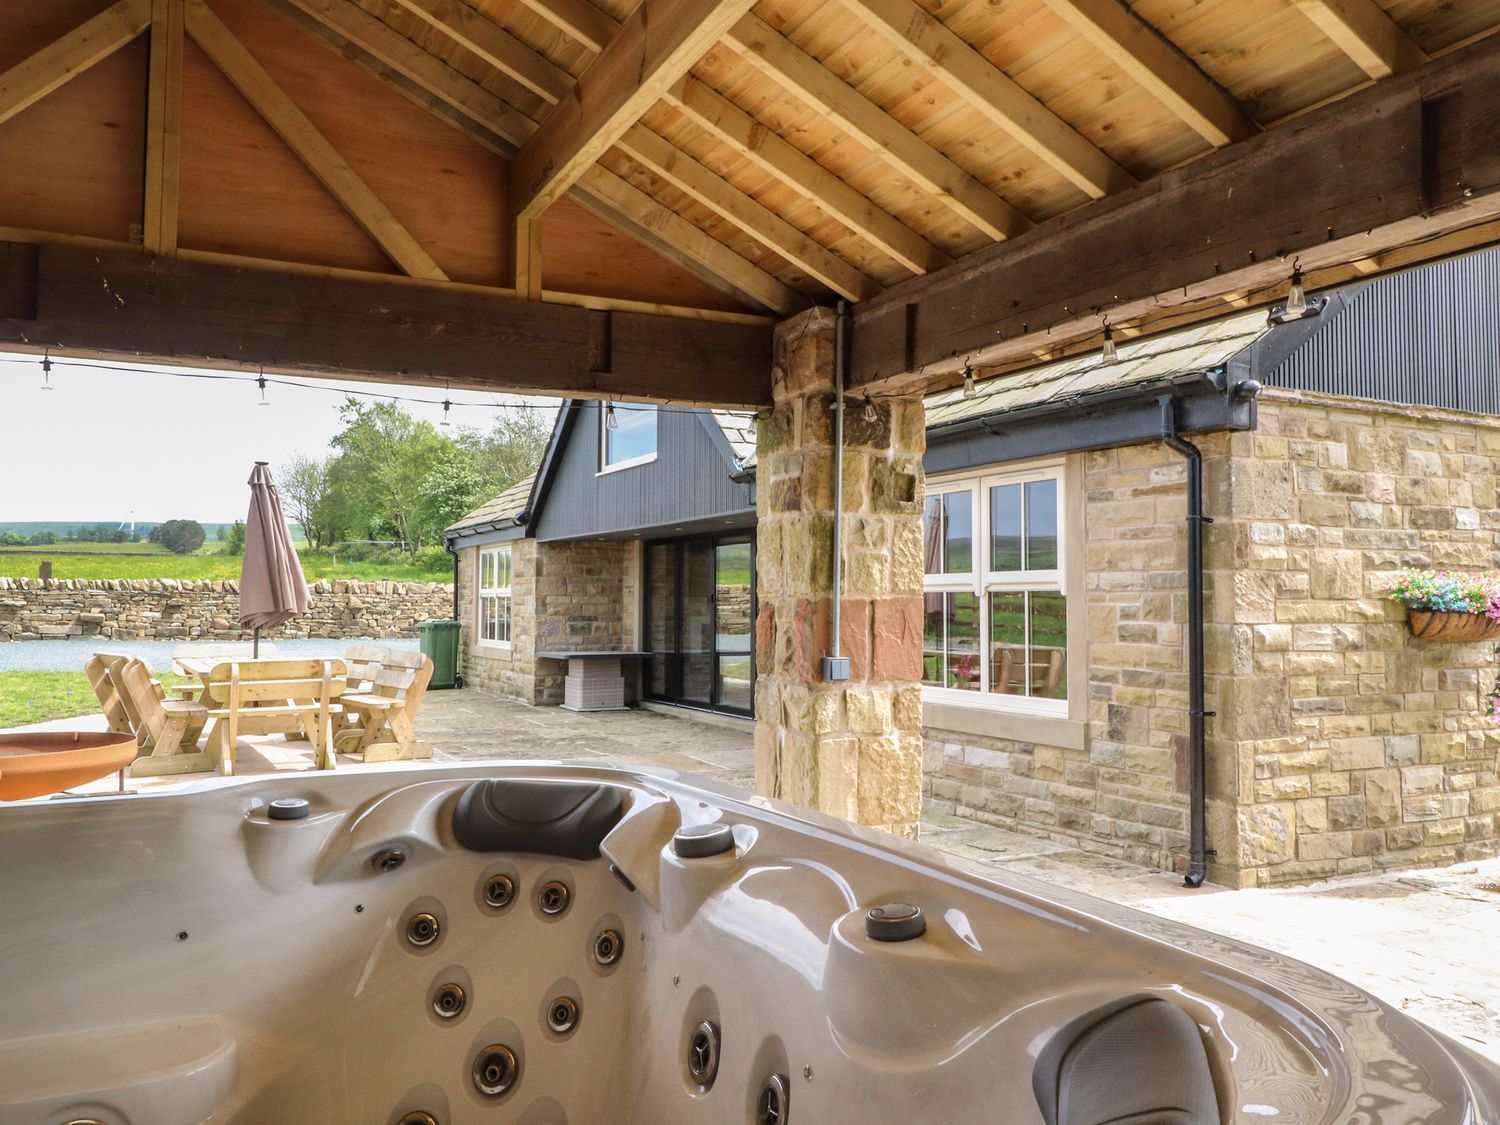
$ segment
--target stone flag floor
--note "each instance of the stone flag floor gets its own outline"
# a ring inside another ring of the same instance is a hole
[[[972,862],[1040,880],[1039,894],[1051,886],[1067,887],[1278,951],[1342,976],[1500,1064],[1500,859],[1418,872],[1353,877],[1297,888],[1239,890],[1182,888],[1180,878],[1034,837],[962,819],[929,806],[922,816],[922,842]],[[575,713],[554,707],[533,709],[473,690],[428,692],[417,725],[419,736],[434,743],[436,760],[550,759],[604,765],[611,763],[668,767],[748,789],[753,785],[752,731],[749,722],[709,722],[646,711]],[[311,769],[311,753],[306,744],[246,738],[241,747],[242,773]],[[132,789],[162,788],[202,780],[202,774],[132,783]],[[102,719],[57,722],[43,726],[103,729]],[[113,776],[85,788],[98,793],[113,790]],[[341,759],[339,768],[360,768],[351,759]]]

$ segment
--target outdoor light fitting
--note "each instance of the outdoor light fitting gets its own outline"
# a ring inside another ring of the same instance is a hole
[[[1271,324],[1281,324],[1321,314],[1327,302],[1326,298],[1318,297],[1308,300],[1304,287],[1304,276],[1300,266],[1300,259],[1294,259],[1288,297],[1285,303],[1272,308],[1269,318]]]
[[[618,430],[619,424],[614,405],[612,402],[606,402],[606,428],[610,430]]]
[[[52,364],[49,352],[44,352],[44,357],[41,364],[44,380],[40,390],[49,391],[53,389],[50,383],[50,372],[52,368]]]
[[[256,381],[260,391],[260,400],[259,405],[263,407],[269,405],[266,395],[267,380],[262,371]]]
[[[1118,362],[1118,350],[1114,340],[1114,330],[1106,317],[1104,322],[1102,355],[1101,360],[1103,364],[1112,364]]]
[[[977,391],[972,367],[966,363],[963,372],[963,399],[972,399],[976,397]]]
[[[446,427],[450,425],[449,413],[451,406],[451,401],[445,398],[442,403],[443,409],[443,417],[440,425]]]

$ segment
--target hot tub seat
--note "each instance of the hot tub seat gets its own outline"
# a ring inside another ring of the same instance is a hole
[[[1046,1125],[1221,1125],[1214,1082],[1202,1037],[1193,1019],[1178,1006],[1159,996],[1141,992],[1095,1008],[1064,1025],[1045,1045],[1033,1070],[1033,1087]]]
[[[455,839],[467,849],[478,852],[505,852],[546,855],[583,860],[599,858],[601,842],[621,819],[625,805],[619,789],[609,785],[546,780],[490,779],[474,782],[460,795],[451,821]]]

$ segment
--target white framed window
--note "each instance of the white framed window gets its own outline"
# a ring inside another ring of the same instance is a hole
[[[1067,600],[1063,584],[1065,570],[1064,467],[1058,462],[929,480],[924,510],[924,696],[936,702],[1047,715],[1067,716]]]
[[[509,648],[511,642],[512,612],[513,553],[510,544],[481,549],[479,554],[476,634],[480,645]]]
[[[600,474],[651,462],[656,459],[658,444],[658,412],[656,406],[618,403],[606,403],[601,409],[601,425]]]

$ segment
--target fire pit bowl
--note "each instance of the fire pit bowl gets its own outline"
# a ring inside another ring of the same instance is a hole
[[[111,732],[60,731],[28,733],[0,733],[0,801],[14,801],[60,792],[124,769],[139,755],[134,735]]]

